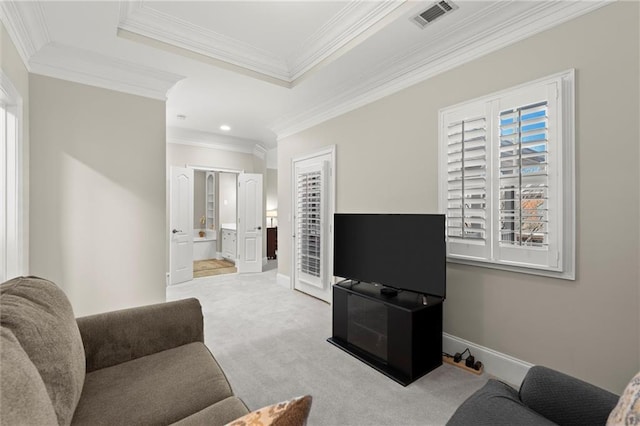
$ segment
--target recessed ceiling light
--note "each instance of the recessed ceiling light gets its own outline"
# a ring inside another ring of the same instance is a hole
[[[178,120],[184,120],[186,119],[186,115],[180,114],[176,116]]]
[[[224,131],[228,131],[232,129],[231,128],[229,125],[221,125],[220,128],[220,130]]]

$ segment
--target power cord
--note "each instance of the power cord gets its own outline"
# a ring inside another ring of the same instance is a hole
[[[465,362],[465,366],[474,370],[479,371],[483,365],[480,361],[476,361],[474,356],[471,353],[468,347],[461,353],[456,353],[452,355],[442,351],[443,356],[449,358],[453,358],[453,361],[457,364],[464,360]],[[468,356],[464,357],[465,353]]]

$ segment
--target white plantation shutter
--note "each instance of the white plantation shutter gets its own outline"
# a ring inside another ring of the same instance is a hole
[[[498,220],[496,240],[494,250],[497,258],[501,263],[518,265],[534,268],[552,269],[558,267],[558,224],[562,221],[561,204],[557,198],[561,188],[561,178],[551,165],[558,164],[560,136],[557,131],[558,109],[556,105],[557,83],[537,85],[504,97],[495,102],[495,126],[499,129],[494,145],[497,159],[498,177],[496,184]]]
[[[486,108],[483,103],[446,114],[443,121],[444,147],[445,154],[443,168],[446,172],[445,187],[446,199],[444,203],[447,219],[446,226],[449,255],[469,258],[483,258],[487,256],[487,240],[490,227],[488,211],[489,177],[487,147],[489,131],[487,124]]]
[[[486,224],[485,212],[486,208],[487,181],[486,176],[486,120],[483,116],[450,123],[448,127],[448,227],[448,236],[453,238],[485,240]]]
[[[449,108],[440,111],[440,208],[447,216],[447,254],[449,259],[474,264],[489,263],[505,269],[537,273],[533,270],[544,270],[546,275],[573,279],[575,264],[574,234],[573,109],[573,70],[558,75]]]
[[[324,277],[323,259],[326,243],[323,239],[323,231],[326,220],[326,202],[325,198],[326,172],[326,162],[323,161],[310,166],[296,169],[296,237],[297,245],[296,249],[298,273],[301,281],[321,288]]]
[[[499,239],[500,243],[515,246],[529,246],[544,247],[548,245],[548,192],[549,188],[548,163],[548,132],[547,101],[520,107],[500,112],[499,167],[500,175],[499,194],[500,230]]]

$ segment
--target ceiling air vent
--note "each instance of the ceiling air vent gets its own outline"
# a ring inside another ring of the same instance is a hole
[[[433,4],[432,6],[412,18],[413,21],[422,28],[426,26],[442,16],[458,8],[455,4],[450,1],[444,1],[444,0]]]

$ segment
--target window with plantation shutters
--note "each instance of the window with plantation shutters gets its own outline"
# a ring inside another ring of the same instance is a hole
[[[574,279],[574,214],[573,129],[573,98],[574,74],[572,70],[498,93],[440,110],[440,208],[447,216],[447,252],[450,261],[565,278]]]
[[[23,101],[21,95],[5,73],[0,68],[0,282],[22,275],[24,268],[24,240],[25,230],[23,218],[23,158],[22,132],[24,127],[22,117]]]

